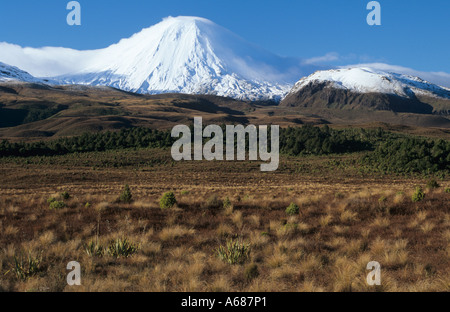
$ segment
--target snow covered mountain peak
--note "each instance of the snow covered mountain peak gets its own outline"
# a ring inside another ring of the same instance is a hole
[[[418,77],[407,75],[381,71],[366,67],[352,67],[322,71],[318,71],[307,77],[303,78],[296,83],[290,94],[296,93],[311,83],[326,83],[331,87],[352,91],[358,93],[381,93],[395,95],[410,98],[419,95],[425,95],[446,98],[450,99],[450,92],[449,90],[426,81]]]
[[[243,99],[279,99],[288,92],[294,81],[302,75],[298,60],[286,59],[275,55],[247,42],[228,30],[204,18],[180,16],[182,17],[168,17],[159,23],[104,49],[92,51],[79,51],[85,55],[79,68],[70,74],[54,78],[62,83],[73,84],[106,85],[133,92],[153,94],[171,92],[195,94],[213,94]]]

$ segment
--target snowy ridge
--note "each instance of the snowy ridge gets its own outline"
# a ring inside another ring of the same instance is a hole
[[[13,82],[20,81],[18,82],[40,83],[46,83],[42,80],[34,77],[28,73],[16,67],[5,64],[0,62],[0,82]]]
[[[290,94],[296,93],[311,83],[330,83],[332,87],[352,91],[358,93],[379,93],[390,94],[410,98],[419,95],[425,95],[450,99],[450,90],[436,85],[421,79],[421,78],[408,75],[385,72],[365,67],[360,67],[356,68],[345,68],[332,70],[320,71],[302,79],[296,83]]]

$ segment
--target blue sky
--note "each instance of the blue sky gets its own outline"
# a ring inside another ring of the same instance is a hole
[[[280,0],[276,1],[252,0],[166,0],[162,1],[140,0],[113,1],[99,0],[79,0],[82,7],[82,26],[67,26],[66,21],[68,0],[2,0],[0,7],[0,41],[31,47],[60,46],[78,49],[90,49],[103,48],[156,23],[166,16],[190,15],[205,17],[234,32],[244,38],[280,55],[311,58],[329,55],[333,65],[339,65],[374,62],[380,62],[409,67],[422,71],[442,71],[450,73],[450,0],[380,0],[382,8],[382,26],[368,26],[366,22],[368,0]]]

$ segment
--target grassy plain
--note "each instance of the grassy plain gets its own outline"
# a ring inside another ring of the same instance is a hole
[[[358,165],[359,154],[319,157],[281,157],[279,170],[272,173],[260,173],[259,162],[173,162],[169,150],[141,149],[65,155],[49,157],[0,158],[0,290],[11,291],[450,291],[450,180],[438,180],[440,187],[426,188],[427,178],[364,172]],[[218,249],[231,240],[249,247],[248,257],[242,257],[239,264],[230,264],[218,257]],[[79,261],[82,269],[82,286],[74,287],[66,284],[67,264],[71,261]],[[367,286],[367,263],[377,260],[381,265],[382,286]],[[162,193],[174,191],[177,203],[173,208],[161,209],[159,203]],[[130,186],[133,201],[126,203],[117,200],[126,183]],[[425,198],[418,202],[412,202],[412,195],[418,185],[425,191]],[[111,242],[129,243],[118,258]],[[287,215],[285,210],[292,202],[299,206],[299,214]],[[64,203],[60,208],[50,209],[51,201]],[[227,197],[230,204],[223,205]]]

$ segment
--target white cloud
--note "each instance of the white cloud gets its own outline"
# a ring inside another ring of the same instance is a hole
[[[4,42],[0,42],[0,62],[17,67],[27,72],[36,77],[52,77],[66,74],[72,72],[76,72],[83,66],[87,55],[93,52],[91,51],[81,51],[65,48],[55,47],[33,48],[23,48],[20,46]]]
[[[339,60],[339,54],[334,52],[330,52],[323,56],[315,57],[303,60],[303,62],[302,62],[304,65],[321,64],[327,63]]]

